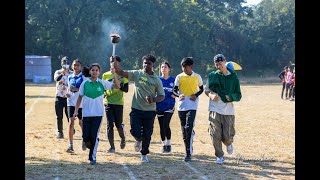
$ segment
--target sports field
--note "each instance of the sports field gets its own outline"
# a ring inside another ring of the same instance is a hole
[[[68,147],[67,128],[67,121],[64,115],[64,139],[56,139],[56,119],[54,107],[55,95],[55,84],[39,84],[25,83],[25,90],[25,134],[25,179],[129,179],[133,180],[146,179],[176,180],[181,179],[295,179],[295,102],[280,99],[281,84],[241,84],[242,100],[235,103],[236,113],[236,119],[235,123],[236,131],[234,142],[234,152],[231,156],[225,152],[225,162],[222,166],[215,164],[214,150],[208,132],[208,97],[203,93],[200,97],[200,101],[196,117],[195,132],[192,162],[187,163],[183,161],[185,151],[177,111],[173,116],[171,121],[172,137],[172,153],[168,154],[161,153],[162,145],[160,141],[159,125],[156,118],[150,148],[149,163],[141,163],[140,158],[140,153],[134,151],[134,140],[130,133],[129,116],[134,85],[130,85],[129,92],[125,94],[124,119],[127,143],[125,150],[119,149],[120,141],[116,128],[115,135],[116,154],[107,153],[109,146],[106,135],[106,117],[103,118],[103,123],[99,136],[100,140],[97,155],[97,164],[93,166],[88,163],[88,150],[82,152],[81,145],[81,132],[77,120],[75,124],[76,132],[74,138],[74,147],[75,153],[71,154],[66,152]]]

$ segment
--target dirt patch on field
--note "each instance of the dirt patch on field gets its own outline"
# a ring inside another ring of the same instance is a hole
[[[173,153],[167,154],[161,154],[162,146],[160,142],[159,125],[156,118],[150,148],[149,163],[141,163],[139,154],[133,150],[134,140],[130,134],[129,116],[134,85],[130,85],[129,92],[125,94],[124,119],[127,141],[126,149],[120,149],[119,137],[115,128],[115,136],[116,154],[107,153],[109,146],[106,135],[106,117],[104,117],[100,133],[100,140],[97,155],[97,165],[93,166],[88,163],[88,151],[81,151],[81,133],[79,125],[75,125],[76,131],[74,143],[76,153],[70,154],[66,152],[68,147],[67,128],[67,121],[64,116],[64,129],[65,139],[58,140],[55,136],[56,130],[56,120],[54,108],[54,97],[55,91],[54,84],[37,85],[30,83],[26,83],[25,92],[26,96],[25,117],[25,179],[159,179],[163,180],[182,179],[295,179],[295,102],[281,99],[280,94],[281,84],[264,85],[244,84],[241,87],[243,97],[241,101],[235,103],[236,113],[236,134],[234,144],[235,150],[233,155],[225,155],[225,165],[215,165],[214,149],[207,131],[208,125],[208,100],[204,93],[200,97],[199,109],[196,116],[193,161],[189,163],[183,162],[184,148],[179,119],[176,111],[173,116],[171,121]]]

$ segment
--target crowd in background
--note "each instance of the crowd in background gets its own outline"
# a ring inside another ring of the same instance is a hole
[[[295,66],[285,66],[283,70],[278,76],[281,80],[282,81],[282,85],[281,98],[287,100],[294,101],[295,99]]]

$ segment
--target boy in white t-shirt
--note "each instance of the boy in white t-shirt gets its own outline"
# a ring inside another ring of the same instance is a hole
[[[173,94],[177,97],[179,97],[178,102],[178,113],[180,120],[185,148],[186,152],[186,156],[184,157],[184,161],[191,161],[191,157],[193,150],[192,143],[193,145],[194,129],[196,111],[198,107],[199,100],[198,96],[203,92],[203,82],[201,76],[192,70],[193,62],[192,57],[186,57],[182,59],[181,64],[182,70],[183,72],[178,75],[175,79],[174,88]]]

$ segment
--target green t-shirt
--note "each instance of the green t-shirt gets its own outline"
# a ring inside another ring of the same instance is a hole
[[[146,101],[145,97],[148,96],[154,97],[158,95],[165,95],[165,93],[163,89],[162,83],[159,77],[154,73],[154,75],[150,75],[145,72],[142,70],[128,70],[128,78],[130,81],[134,81],[135,85],[134,94],[132,100],[132,108],[133,108],[144,111],[156,111],[156,103],[154,102],[150,104]]]
[[[119,89],[115,89],[113,90],[106,90],[106,97],[104,99],[105,104],[109,104],[122,105],[124,104],[123,91],[122,91]],[[109,71],[107,72],[106,72],[102,75],[102,79],[111,82],[113,81],[114,75]],[[116,76],[120,78],[120,87],[121,85],[121,84],[125,84],[128,83],[128,79],[124,77],[120,76],[117,74],[115,74]]]

